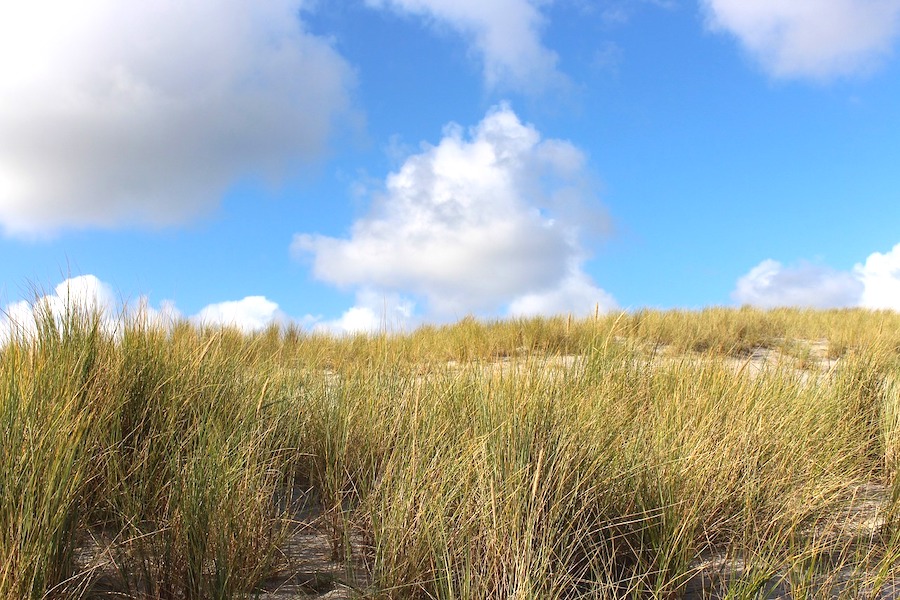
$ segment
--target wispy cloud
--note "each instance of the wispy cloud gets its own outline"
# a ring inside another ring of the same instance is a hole
[[[595,69],[607,71],[615,74],[618,73],[620,66],[624,58],[624,52],[620,45],[610,41],[600,43],[593,56],[592,65]]]
[[[161,225],[179,223],[214,207],[228,186],[245,175],[277,180],[298,165],[321,156],[336,117],[348,109],[348,88],[353,85],[352,70],[328,42],[305,31],[299,12],[306,3],[301,0],[209,0],[144,2],[37,0],[0,3],[0,186],[0,228],[8,234],[39,235],[68,227],[114,227],[122,224]]]
[[[416,15],[435,25],[448,27],[466,38],[482,62],[485,82],[491,88],[507,88],[529,92],[542,91],[565,83],[566,79],[557,69],[558,58],[556,53],[544,46],[541,40],[541,32],[545,19],[539,8],[546,3],[541,0],[366,0],[367,4],[376,8],[387,8],[399,13]]]
[[[598,303],[605,309],[615,305],[611,297],[592,282],[582,268],[585,257],[583,236],[600,232],[606,223],[587,182],[584,153],[567,141],[542,138],[535,128],[522,122],[507,105],[499,105],[468,133],[456,124],[447,125],[441,142],[407,158],[398,171],[388,176],[383,193],[374,197],[370,213],[353,223],[349,239],[307,234],[297,234],[291,247],[298,257],[311,256],[313,273],[318,279],[344,287],[372,290],[376,295],[422,298],[427,316],[438,318],[453,318],[473,313],[509,310],[520,313],[591,312]]]
[[[707,15],[707,24],[710,29],[729,33],[774,77],[825,79],[868,71],[890,53],[900,30],[900,0],[701,0]]]

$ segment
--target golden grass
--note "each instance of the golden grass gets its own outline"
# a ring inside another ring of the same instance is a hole
[[[563,318],[481,322],[472,319],[404,334],[334,338],[275,328],[253,336],[180,324],[169,331],[123,318],[114,332],[105,330],[97,316],[73,308],[62,319],[42,318],[36,339],[20,338],[0,349],[0,598],[89,597],[103,585],[121,596],[148,598],[244,598],[278,570],[296,507],[284,500],[298,485],[320,501],[336,558],[361,558],[371,586],[360,592],[376,598],[678,598],[704,582],[728,598],[751,598],[780,585],[796,597],[875,590],[894,579],[900,549],[900,379],[900,315],[887,312],[712,309],[696,312],[643,311],[579,320]],[[81,558],[91,539],[117,565],[114,575]],[[761,349],[777,350],[784,358],[754,372],[742,367]],[[864,524],[856,498],[861,489],[876,491]]]

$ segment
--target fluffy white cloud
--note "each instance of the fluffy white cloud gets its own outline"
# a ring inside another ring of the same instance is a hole
[[[854,269],[854,274],[862,281],[864,288],[860,302],[862,306],[875,309],[891,309],[900,312],[900,244],[896,244],[892,250],[884,254],[876,252],[870,255],[864,264],[858,264]]]
[[[546,2],[538,0],[367,0],[367,4],[374,7],[387,7],[399,12],[421,16],[437,25],[449,27],[470,39],[472,47],[482,60],[485,80],[489,87],[506,86],[527,91],[537,91],[565,80],[555,68],[559,57],[541,44],[540,30],[544,20],[538,7]]]
[[[731,297],[737,302],[765,308],[784,306],[797,306],[819,308],[827,308],[853,306],[857,305],[864,286],[852,273],[833,270],[825,266],[804,262],[787,267],[774,260],[765,260],[739,279]]]
[[[510,304],[508,312],[510,316],[521,317],[561,314],[569,313],[578,316],[586,316],[592,314],[596,311],[605,312],[615,309],[617,304],[612,296],[592,283],[590,279],[579,269],[575,269],[558,285],[546,291],[529,293],[517,298]]]
[[[562,140],[543,140],[534,127],[522,123],[511,109],[504,105],[492,109],[467,137],[461,126],[449,125],[440,143],[408,158],[399,170],[388,176],[384,193],[375,197],[370,213],[353,224],[349,239],[303,234],[295,236],[292,248],[297,255],[312,255],[315,277],[345,287],[355,286],[386,294],[400,294],[425,299],[431,316],[454,318],[479,311],[495,311],[528,294],[547,295],[578,280],[580,292],[593,285],[580,267],[584,258],[579,239],[589,230],[595,233],[604,220],[591,205],[592,198],[585,183],[585,157],[576,147]],[[559,294],[560,302],[541,304],[554,310],[583,310],[581,294]],[[608,296],[598,289],[594,302],[610,303]],[[563,298],[572,300],[576,305],[564,306]]]
[[[158,307],[152,306],[147,297],[141,296],[135,304],[124,306],[117,299],[111,287],[93,275],[83,275],[68,279],[57,285],[53,293],[40,296],[32,302],[23,300],[8,304],[0,313],[0,344],[7,343],[13,336],[32,337],[37,331],[37,323],[48,316],[60,323],[66,314],[74,310],[97,315],[105,331],[114,333],[123,321],[141,323],[153,327],[171,328],[185,317],[172,301],[163,300]],[[235,327],[246,333],[260,331],[272,324],[282,325],[291,321],[278,305],[262,296],[250,296],[240,300],[209,304],[188,319],[195,324],[216,327]],[[313,326],[318,320],[308,317],[303,319],[302,325]]]
[[[707,15],[707,25],[715,31],[726,31],[734,35],[748,52],[756,58],[768,72],[777,77],[803,77],[822,79],[865,71],[889,53],[900,28],[900,0],[703,0]]]
[[[888,309],[900,311],[900,243],[885,253],[875,252],[869,255],[864,263],[856,264],[851,271],[839,271],[823,266],[803,262],[787,268],[775,260],[765,260],[739,279],[732,296],[735,301],[766,308],[778,306],[806,306],[819,308],[856,306],[873,309]]]
[[[50,318],[60,324],[66,315],[72,312],[96,315],[101,319],[101,323],[108,332],[114,330],[114,314],[116,299],[111,287],[92,275],[83,275],[67,279],[55,287],[54,293],[41,296],[32,303],[23,300],[9,304],[0,314],[0,343],[5,343],[15,336],[31,337],[36,333],[38,323]]]
[[[103,282],[93,275],[88,274],[67,279],[55,287],[55,294],[42,297],[41,302],[52,308],[54,313],[64,310],[66,306],[97,312],[108,315],[114,310],[116,298],[111,286]]]
[[[285,323],[288,319],[280,309],[278,304],[262,296],[249,296],[237,301],[227,301],[206,306],[190,320],[205,326],[214,326],[235,327],[247,333],[263,330],[271,324]]]
[[[135,306],[127,306],[125,312],[127,318],[136,323],[140,323],[148,327],[169,329],[183,319],[183,315],[172,300],[163,300],[158,308],[152,306],[146,296],[141,296]]]
[[[27,338],[33,336],[36,332],[36,325],[35,316],[32,310],[32,306],[26,301],[19,301],[7,305],[0,314],[0,345],[4,345],[12,339],[22,337]]]
[[[415,306],[412,301],[397,294],[379,294],[372,290],[362,290],[356,294],[356,304],[344,312],[340,318],[327,321],[318,321],[312,324],[312,329],[316,332],[340,335],[350,335],[364,333],[373,333],[383,331],[392,332],[408,330],[414,323],[413,318],[413,313]]]
[[[0,174],[0,227],[9,234],[39,235],[64,227],[111,227],[122,224],[166,225],[183,221],[216,205],[223,191],[238,178],[250,175],[276,181],[295,165],[320,157],[335,118],[348,108],[347,90],[353,79],[352,70],[325,40],[305,32],[299,14],[306,0],[155,0],[151,2],[37,0],[0,3]]]

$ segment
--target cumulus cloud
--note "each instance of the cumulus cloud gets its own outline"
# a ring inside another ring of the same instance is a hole
[[[227,187],[240,177],[251,176],[276,181],[290,169],[321,156],[335,118],[346,110],[353,71],[326,41],[305,31],[298,14],[305,0],[161,0],[150,2],[38,0],[0,3],[0,187],[0,226],[7,234],[40,235],[65,227],[114,227],[122,224],[165,225],[184,221],[213,207]]]
[[[114,315],[116,299],[111,287],[93,275],[83,275],[67,279],[55,287],[54,293],[41,296],[32,303],[23,300],[7,305],[0,314],[0,343],[5,343],[15,336],[30,337],[36,333],[38,324],[48,318],[58,323],[62,323],[66,315],[73,312],[98,316],[104,329],[111,332],[114,328]]]
[[[170,328],[185,318],[183,314],[171,300],[164,300],[157,306],[153,306],[146,296],[139,297],[136,303],[125,305],[118,300],[111,286],[93,275],[88,274],[70,278],[57,285],[53,293],[40,296],[33,301],[21,300],[7,304],[0,312],[0,345],[15,337],[30,338],[37,333],[37,324],[48,317],[60,324],[65,315],[75,311],[98,316],[102,328],[109,333],[114,333],[122,322],[133,322],[155,327]],[[262,296],[249,296],[241,300],[216,303],[205,306],[196,314],[187,318],[191,322],[202,326],[221,327],[234,327],[246,333],[260,331],[273,324],[283,325],[293,321],[280,309],[278,304]],[[307,316],[301,323],[311,326],[318,321]]]
[[[509,315],[515,317],[526,317],[569,313],[578,316],[586,316],[592,314],[596,311],[605,312],[615,309],[617,304],[612,296],[595,285],[586,274],[577,268],[573,268],[571,272],[556,287],[543,291],[528,293],[512,301],[508,310]]]
[[[780,306],[799,306],[819,308],[846,307],[859,307],[900,311],[900,243],[886,253],[874,252],[862,263],[857,263],[851,271],[834,270],[826,266],[802,262],[792,266],[785,266],[774,260],[765,260],[739,279],[731,296],[735,301],[765,308]]]
[[[26,301],[18,301],[7,305],[0,314],[0,345],[4,345],[13,339],[20,338],[27,338],[33,336],[37,330],[35,318],[31,304]]]
[[[157,327],[165,329],[170,329],[185,317],[172,300],[163,300],[158,308],[151,305],[147,296],[141,296],[138,300],[137,305],[126,307],[125,316],[133,322],[142,324],[149,327]]]
[[[518,305],[549,311],[582,310],[584,302],[611,305],[611,298],[592,284],[582,268],[585,257],[581,242],[585,234],[596,234],[604,224],[586,181],[585,155],[568,141],[543,139],[533,126],[523,124],[507,105],[494,107],[468,134],[458,125],[448,125],[438,146],[424,146],[422,152],[408,157],[398,171],[388,175],[383,193],[375,197],[369,214],[354,222],[348,239],[306,234],[296,234],[291,248],[299,256],[311,256],[314,275],[321,280],[342,286],[424,299],[429,315],[443,318],[501,309],[518,298],[535,297]]]
[[[289,320],[279,308],[278,304],[262,296],[249,296],[237,301],[227,301],[208,305],[190,320],[205,326],[234,327],[246,333],[262,330],[273,324],[282,324]]]
[[[437,25],[451,28],[469,39],[472,47],[483,63],[484,78],[489,87],[507,86],[524,91],[537,91],[562,82],[564,78],[556,69],[558,56],[542,44],[540,34],[544,19],[538,7],[546,2],[538,0],[367,0],[367,4],[374,7],[392,9],[397,12],[420,16]]]
[[[389,332],[406,331],[416,323],[413,316],[415,305],[413,301],[398,294],[379,294],[373,290],[363,289],[356,294],[356,303],[335,320],[319,320],[311,325],[314,332],[341,335],[348,335],[374,333],[384,331]]]
[[[860,302],[862,306],[875,309],[891,309],[900,312],[900,243],[887,253],[876,252],[870,255],[864,263],[855,266],[854,273],[862,282],[864,287]]]
[[[792,266],[784,266],[780,262],[770,259],[762,262],[738,280],[737,285],[731,297],[737,302],[765,308],[784,306],[797,306],[819,308],[828,308],[852,306],[856,305],[863,291],[863,284],[851,273],[834,270],[826,266],[805,262],[801,262]]]
[[[55,294],[44,296],[40,301],[48,306],[52,306],[52,311],[56,313],[64,310],[66,306],[97,312],[107,315],[113,311],[116,300],[115,295],[111,287],[93,275],[88,274],[67,279],[55,287]]]
[[[870,69],[889,53],[900,29],[900,0],[703,0],[709,29],[727,32],[735,36],[741,44],[768,72],[777,77],[795,77],[821,79],[853,74]]]

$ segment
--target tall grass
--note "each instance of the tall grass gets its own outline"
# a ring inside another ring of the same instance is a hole
[[[102,593],[141,598],[245,598],[284,567],[283,553],[295,531],[296,490],[319,506],[318,529],[330,540],[333,559],[364,570],[361,594],[381,598],[678,598],[701,585],[717,587],[722,596],[748,599],[780,586],[796,596],[825,594],[827,588],[873,590],[896,575],[895,559],[900,556],[900,387],[900,316],[885,312],[710,309],[694,313],[645,311],[580,320],[561,318],[459,323],[405,334],[336,338],[274,328],[252,336],[179,324],[164,328],[138,318],[121,318],[113,328],[100,315],[73,307],[62,316],[38,316],[35,336],[21,335],[0,349],[0,598],[82,598]],[[879,492],[880,520],[863,532],[854,519],[860,489]],[[802,364],[784,359],[759,370],[746,367],[761,348],[804,357]]]

